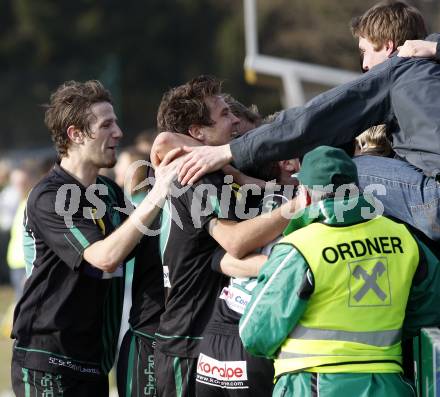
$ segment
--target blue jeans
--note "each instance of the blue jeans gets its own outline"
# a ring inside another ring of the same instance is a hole
[[[370,184],[384,185],[386,191],[386,195],[375,195],[382,203],[384,207],[384,214],[400,219],[418,229],[431,239],[440,242],[440,183],[433,178],[425,176],[422,171],[407,162],[395,159],[365,155],[353,158],[358,169],[359,181],[361,192]]]

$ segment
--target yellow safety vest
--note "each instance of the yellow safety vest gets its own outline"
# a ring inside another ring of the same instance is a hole
[[[22,200],[17,209],[11,229],[11,234],[7,252],[7,263],[11,269],[17,269],[25,267],[25,262],[23,248],[23,224],[24,210],[26,206],[26,200]]]
[[[294,246],[306,260],[313,274],[315,288],[304,315],[285,341],[275,362],[275,377],[288,372],[302,371],[335,373],[362,372],[401,372],[401,330],[412,280],[419,262],[419,253],[417,243],[405,226],[383,217],[378,217],[369,221],[350,226],[333,226],[315,223],[290,234],[280,241]]]

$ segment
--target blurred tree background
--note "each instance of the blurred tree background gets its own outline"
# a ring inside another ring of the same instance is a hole
[[[91,0],[0,0],[0,88],[1,138],[0,150],[16,148],[29,148],[50,145],[49,135],[44,126],[42,104],[47,102],[51,91],[65,80],[100,79],[111,91],[115,99],[116,109],[127,143],[141,130],[154,127],[157,107],[164,91],[199,74],[213,74],[225,80],[225,89],[246,104],[256,103],[264,115],[280,108],[280,92],[275,88],[247,86],[243,75],[244,47],[243,6],[242,0],[159,0],[137,1],[104,0],[99,2]],[[348,25],[351,17],[360,14],[377,1],[370,0],[258,0],[259,40],[261,53],[358,71],[357,43],[351,37]],[[422,10],[432,30],[438,30],[439,0],[408,1]]]

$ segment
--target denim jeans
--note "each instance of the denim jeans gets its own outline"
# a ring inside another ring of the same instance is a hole
[[[422,171],[405,161],[377,156],[364,155],[353,159],[357,166],[361,192],[370,184],[384,185],[386,195],[375,194],[376,198],[382,202],[385,214],[406,222],[422,232],[432,240],[440,241],[440,184],[432,177],[427,177]]]

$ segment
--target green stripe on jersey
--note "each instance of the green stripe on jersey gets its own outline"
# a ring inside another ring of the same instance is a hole
[[[69,229],[72,234],[81,245],[83,248],[87,248],[90,244],[89,242],[83,234],[77,227],[74,226]]]
[[[26,271],[26,277],[29,277],[31,274],[34,266],[34,262],[36,258],[36,246],[34,237],[32,233],[30,233],[23,227],[23,249]]]
[[[160,233],[159,238],[160,252],[162,263],[164,262],[164,257],[165,251],[168,241],[170,235],[171,225],[171,208],[170,201],[167,199],[161,212],[161,220]]]
[[[130,344],[128,360],[127,376],[126,383],[126,394],[124,394],[128,397],[132,395],[133,370],[134,360],[135,345],[136,339],[134,334],[132,334]]]
[[[45,354],[52,355],[55,357],[57,357],[74,361],[82,364],[95,365],[95,366],[99,364],[100,363],[95,362],[85,361],[76,359],[68,356],[62,355],[55,353],[39,349],[35,349],[19,347],[20,346],[14,346],[14,349],[18,350],[22,350],[28,352],[42,353]]]
[[[176,396],[178,397],[182,397],[183,384],[182,383],[182,375],[180,361],[179,357],[175,357],[173,365],[174,372],[176,391]]]
[[[218,197],[216,196],[209,196],[211,206],[213,210],[213,211],[217,216],[217,217],[221,218],[223,217],[221,211],[220,203]]]
[[[22,368],[23,378],[23,380],[25,388],[25,397],[30,397],[30,391],[29,374],[29,370],[25,368]]]

